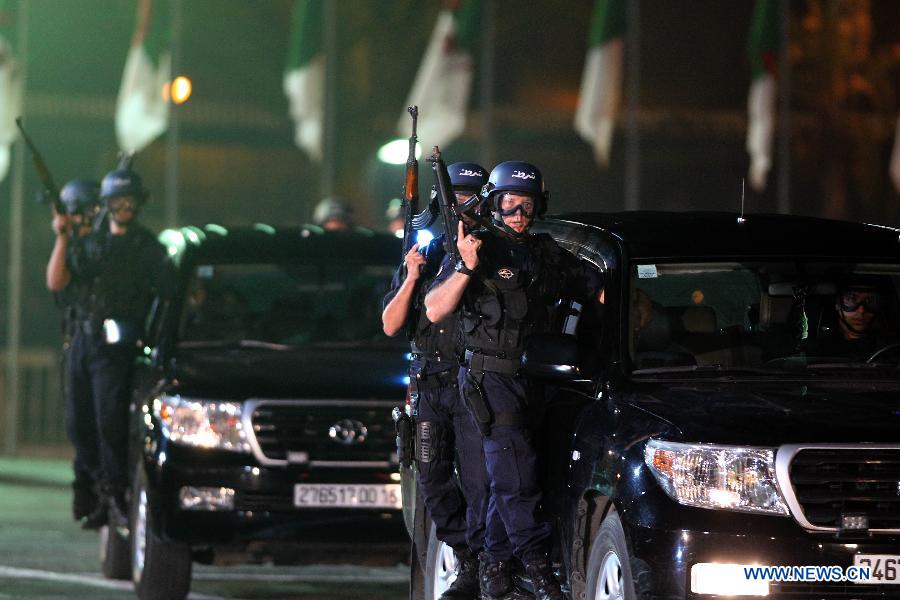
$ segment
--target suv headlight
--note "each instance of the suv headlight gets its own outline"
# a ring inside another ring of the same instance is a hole
[[[252,452],[242,422],[242,404],[234,402],[195,399],[163,394],[154,400],[153,411],[162,426],[163,434],[173,442],[196,447],[220,449],[241,452]]]
[[[713,509],[726,509],[782,515],[788,515],[789,511],[776,485],[773,449],[690,444],[654,440],[650,440],[645,447],[644,460],[659,483],[670,497],[681,504]]]

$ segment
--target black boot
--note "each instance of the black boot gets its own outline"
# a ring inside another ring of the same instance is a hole
[[[108,518],[107,499],[102,487],[95,484],[93,487],[93,493],[96,500],[94,508],[82,521],[81,525],[82,529],[89,530],[95,530],[107,524]]]
[[[480,596],[479,573],[479,559],[467,548],[453,550],[457,561],[456,578],[447,590],[441,595],[439,600],[477,600]]]
[[[72,508],[73,520],[78,521],[89,516],[97,509],[98,503],[98,498],[92,483],[84,479],[77,478],[72,482],[73,494]]]
[[[101,488],[107,510],[109,527],[114,527],[120,536],[125,537],[129,536],[129,524],[127,503],[125,497],[125,492],[123,487],[109,484],[104,484]]]
[[[515,585],[511,570],[511,564],[507,561],[488,563],[486,556],[483,552],[480,556],[479,576],[481,587],[481,600],[532,600],[534,596],[520,589]]]
[[[538,600],[565,600],[558,581],[552,570],[550,563],[547,557],[542,557],[525,563],[526,572],[532,583],[534,591],[534,597]]]

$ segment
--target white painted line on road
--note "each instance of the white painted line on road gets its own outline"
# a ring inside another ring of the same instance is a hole
[[[259,574],[237,573],[200,573],[194,572],[193,580],[214,581],[249,581],[289,583],[293,582],[302,583],[330,583],[341,582],[364,583],[402,583],[408,581],[408,575],[391,573],[385,574],[360,575],[334,574]]]
[[[0,577],[20,579],[29,579],[78,584],[107,589],[114,589],[124,591],[133,591],[133,584],[129,581],[111,580],[98,576],[67,573],[9,567],[0,565]],[[197,594],[192,593],[187,597],[191,600],[225,600],[221,597]]]

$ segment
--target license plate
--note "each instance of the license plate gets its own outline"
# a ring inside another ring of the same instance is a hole
[[[294,488],[294,506],[300,508],[314,507],[319,508],[393,508],[400,509],[402,505],[402,498],[399,484],[296,484]]]
[[[871,570],[871,579],[864,581],[859,581],[856,583],[867,584],[900,584],[900,555],[864,554],[858,554],[854,556],[854,566],[859,567],[869,567]]]

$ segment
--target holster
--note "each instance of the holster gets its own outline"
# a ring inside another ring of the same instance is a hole
[[[397,454],[400,465],[406,468],[411,466],[414,455],[414,424],[412,418],[408,415],[399,407],[395,407],[392,411],[392,416],[395,426]]]
[[[481,382],[485,373],[478,371],[467,370],[465,382],[462,395],[479,429],[483,436],[488,437],[490,433],[492,418],[491,412],[485,400]]]

